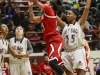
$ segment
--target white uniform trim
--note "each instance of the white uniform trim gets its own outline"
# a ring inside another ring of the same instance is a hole
[[[58,49],[58,53],[60,57],[60,52],[62,45],[62,43],[61,43]]]
[[[49,58],[54,51],[54,48],[52,44],[49,45],[51,46],[52,50],[49,55]]]
[[[56,18],[58,16],[50,16],[45,13],[44,14],[45,16],[49,18]]]

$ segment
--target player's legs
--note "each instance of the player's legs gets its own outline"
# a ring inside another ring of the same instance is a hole
[[[47,46],[48,54],[49,55],[49,61],[50,61],[49,63],[50,63],[50,66],[54,71],[57,72],[59,75],[66,75],[64,71],[61,66],[57,65],[62,62],[60,58],[60,53],[62,48],[62,42],[61,41],[57,41],[57,42],[56,41],[53,41],[49,43],[48,42],[46,46]],[[60,61],[60,62],[57,62]],[[60,59],[60,60],[59,59]]]
[[[67,52],[65,51],[61,53],[61,57],[64,63],[63,69],[64,69],[67,75],[73,75],[73,67],[70,56],[69,57],[70,53],[71,52]]]
[[[57,61],[58,60],[54,59],[49,62],[50,63],[50,67],[59,75],[66,75],[62,73],[64,73],[64,71],[60,65],[57,65]]]
[[[20,75],[32,75],[32,73],[29,60],[25,62],[20,64],[20,71],[21,71]]]
[[[80,48],[73,52],[73,53],[72,59],[75,59],[71,61],[73,62],[73,69],[75,69],[77,73],[77,75],[84,75],[85,74],[86,60],[85,51],[83,47]]]
[[[20,70],[19,67],[20,69],[19,65],[21,64],[14,64],[10,63],[9,67],[10,65],[10,75],[20,75]]]

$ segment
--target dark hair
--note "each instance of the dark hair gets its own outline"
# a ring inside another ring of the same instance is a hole
[[[76,16],[76,21],[80,20],[79,19],[79,13],[74,9],[69,10],[72,11],[77,17]]]
[[[62,5],[62,0],[54,0],[57,4],[58,5]]]
[[[37,62],[39,61],[35,58],[32,60],[32,64],[34,61],[38,61]]]
[[[44,57],[49,55],[46,53],[45,52]]]
[[[53,9],[55,12],[56,14],[57,8],[57,4],[54,0],[50,0],[50,4],[53,5]]]
[[[23,29],[23,33],[25,33],[25,32],[24,28],[20,25],[15,28],[22,27],[21,28]],[[17,29],[15,29],[15,30],[16,30]]]

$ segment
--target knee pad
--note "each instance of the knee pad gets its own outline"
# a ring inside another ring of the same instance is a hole
[[[64,72],[64,71],[60,65],[57,65],[57,60],[55,59],[53,60],[52,60],[49,62],[50,66],[54,71],[58,73],[58,75],[62,75]]]

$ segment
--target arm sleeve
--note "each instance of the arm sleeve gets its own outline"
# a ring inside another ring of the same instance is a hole
[[[31,44],[29,40],[27,38],[27,52],[25,53],[29,54],[33,53],[33,49]]]

